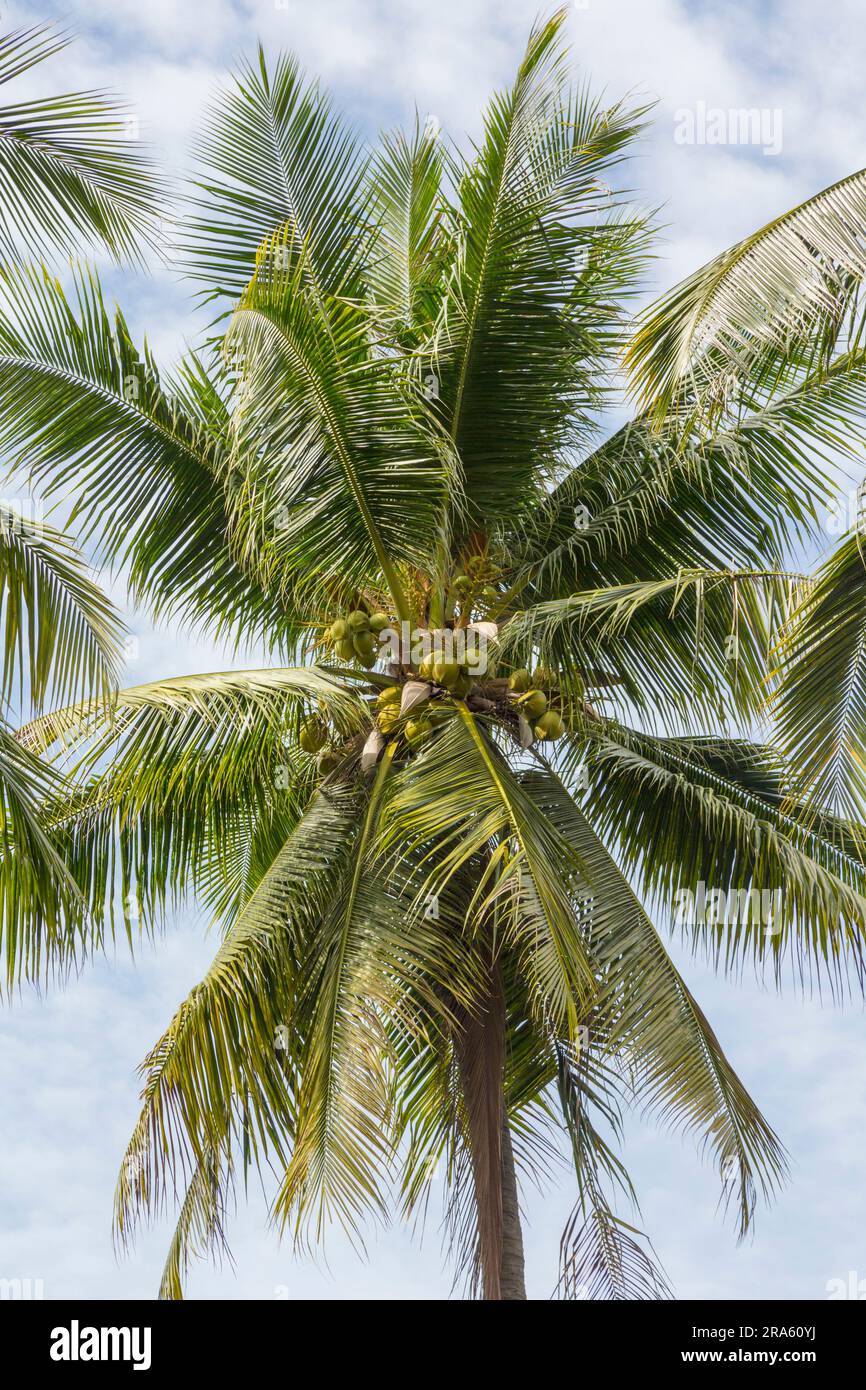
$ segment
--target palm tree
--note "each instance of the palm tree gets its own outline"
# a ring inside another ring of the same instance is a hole
[[[669,1287],[645,1239],[616,1210],[634,1191],[616,1146],[624,1108],[635,1104],[694,1136],[718,1170],[741,1236],[785,1175],[782,1145],[737,1076],[655,927],[679,902],[683,937],[730,972],[753,966],[840,992],[861,981],[866,882],[856,823],[803,788],[773,740],[757,741],[804,589],[788,558],[832,493],[832,454],[855,449],[862,425],[866,363],[854,308],[865,268],[866,173],[845,180],[720,257],[631,324],[651,230],[609,187],[646,114],[569,87],[559,12],[534,30],[513,86],[490,102],[480,143],[464,156],[420,123],[367,154],[290,58],[244,66],[209,114],[178,256],[217,316],[208,340],[166,381],[104,302],[95,275],[79,272],[71,301],[55,281],[27,267],[7,270],[0,328],[0,442],[48,495],[73,494],[73,523],[155,614],[273,654],[273,667],[164,679],[42,714],[19,733],[27,752],[62,759],[66,782],[41,808],[41,824],[90,907],[66,934],[61,964],[95,950],[117,925],[150,932],[192,892],[224,931],[214,962],[143,1063],[142,1110],[117,1182],[116,1227],[121,1241],[185,1189],[160,1293],[179,1298],[191,1257],[220,1250],[237,1164],[275,1171],[274,1221],[304,1243],[336,1221],[358,1237],[364,1221],[423,1212],[438,1168],[456,1268],[485,1299],[525,1298],[518,1181],[544,1177],[565,1142],[577,1179],[577,1204],[563,1239],[560,1296],[663,1298]],[[635,418],[605,435],[624,352],[637,398]],[[29,959],[5,936],[9,980],[39,973],[56,955],[51,938]]]
[[[116,259],[140,260],[141,244],[150,241],[162,187],[141,146],[128,143],[131,119],[117,101],[93,91],[0,105],[0,258],[13,261],[22,254],[68,253],[83,245],[100,245]],[[106,701],[118,678],[122,626],[112,604],[100,593],[80,555],[63,535],[42,521],[39,508],[17,496],[0,498],[0,622],[3,632],[3,663],[0,692],[4,712],[12,701],[37,713],[49,702],[84,696]],[[0,717],[0,909],[9,966],[17,959],[35,974],[62,962],[74,944],[76,925],[88,906],[40,821],[41,804],[58,793],[59,780],[51,768],[23,747]],[[68,46],[69,38],[47,24],[0,35],[0,87],[13,82]]]

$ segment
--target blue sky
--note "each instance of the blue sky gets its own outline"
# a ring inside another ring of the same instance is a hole
[[[591,0],[573,7],[569,22],[576,65],[614,98],[628,91],[657,99],[655,124],[629,174],[639,203],[665,205],[656,287],[668,285],[735,239],[866,161],[861,77],[866,56],[861,5],[850,0],[823,8],[818,37],[813,3],[681,5],[671,0]],[[58,993],[24,994],[0,1014],[0,1277],[42,1278],[46,1297],[149,1297],[156,1291],[170,1228],[167,1221],[143,1237],[130,1257],[116,1263],[109,1235],[115,1172],[137,1112],[136,1067],[217,946],[191,912],[132,965],[124,953],[98,963]],[[687,1142],[637,1121],[629,1124],[627,1158],[642,1204],[642,1219],[680,1298],[823,1298],[828,1279],[866,1276],[864,1017],[856,1000],[842,1010],[755,983],[720,980],[699,962],[682,962],[691,985],[734,1063],[791,1153],[792,1180],[774,1207],[759,1213],[754,1241],[737,1248],[731,1226],[716,1209],[719,1182]],[[405,0],[182,4],[168,0],[67,0],[62,16],[80,35],[79,43],[44,73],[41,84],[117,88],[129,95],[140,115],[142,133],[178,173],[199,112],[227,67],[261,37],[270,52],[290,47],[333,91],[367,133],[431,111],[452,136],[477,132],[482,101],[512,73],[538,5],[535,0]],[[434,1218],[421,1246],[398,1227],[372,1236],[366,1264],[335,1234],[319,1262],[298,1261],[267,1227],[266,1201],[253,1189],[229,1225],[236,1269],[196,1268],[188,1288],[192,1297],[432,1298],[449,1292]],[[165,362],[194,330],[186,288],[158,267],[149,279],[111,272],[110,288]],[[680,112],[755,107],[781,113],[782,148],[775,156],[748,145],[681,144],[673,137]],[[524,1193],[529,1294],[544,1299],[555,1284],[558,1240],[573,1199],[565,1170],[549,1191]],[[140,643],[128,682],[227,666],[224,653],[129,616]],[[3,27],[53,16],[50,8],[3,5]]]

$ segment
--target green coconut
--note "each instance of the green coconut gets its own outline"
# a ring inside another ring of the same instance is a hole
[[[564,721],[556,711],[548,710],[538,721],[535,726],[535,734],[538,739],[554,740],[560,738],[565,731]]]
[[[509,689],[512,693],[519,694],[529,691],[531,684],[531,679],[529,673],[526,669],[521,668],[513,671],[509,677],[508,682]]]
[[[380,611],[371,615],[369,619],[369,627],[373,632],[378,634],[390,625],[390,619],[386,613]]]
[[[433,677],[438,684],[450,688],[458,678],[460,673],[460,668],[458,662],[438,659],[433,663]]]
[[[406,739],[411,745],[415,746],[421,743],[433,733],[433,726],[429,718],[423,716],[416,720],[409,720],[406,725],[405,730]]]
[[[328,636],[333,643],[337,643],[347,638],[349,634],[349,627],[347,621],[342,618],[337,618],[329,629]]]
[[[323,776],[327,776],[335,770],[339,764],[340,759],[337,753],[332,749],[324,749],[319,754],[317,760],[317,765],[320,772]]]
[[[538,719],[546,712],[548,703],[546,695],[542,691],[536,690],[531,690],[522,697],[520,702],[524,712],[530,719]]]
[[[301,727],[299,737],[300,747],[309,754],[315,754],[322,748],[327,738],[327,730],[319,719],[313,719],[305,722]]]
[[[338,641],[336,648],[337,653],[341,660],[346,661],[351,661],[355,655],[354,641],[349,637]]]
[[[370,625],[368,615],[361,610],[353,610],[349,615],[347,620],[348,626],[352,633],[357,635],[368,630]]]
[[[380,710],[390,705],[399,705],[402,697],[402,687],[398,685],[392,685],[381,690],[376,697],[377,708]]]

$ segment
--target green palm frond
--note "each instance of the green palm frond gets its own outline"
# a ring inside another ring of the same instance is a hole
[[[643,403],[662,420],[672,408],[696,399],[701,410],[716,410],[757,382],[766,382],[827,364],[848,323],[858,335],[858,305],[866,261],[859,232],[866,217],[866,171],[858,171],[785,213],[708,263],[645,312],[625,359]]]
[[[283,227],[309,252],[305,266],[311,288],[325,295],[358,289],[366,223],[362,195],[365,163],[355,134],[345,126],[315,82],[308,82],[295,59],[284,54],[270,71],[261,46],[255,63],[245,63],[213,104],[195,149],[197,168],[192,211],[181,231],[180,252],[184,266],[212,297],[236,299],[254,274],[259,246]]]
[[[294,1213],[299,1224],[312,1216],[319,1240],[334,1216],[351,1232],[365,1213],[385,1214],[379,1179],[393,1157],[390,1093],[385,1060],[389,1049],[380,1014],[391,1011],[400,980],[389,981],[374,956],[386,936],[401,950],[396,904],[390,904],[376,879],[365,881],[364,872],[375,834],[383,789],[395,750],[394,744],[381,760],[334,906],[306,949],[314,954],[310,980],[315,982],[316,1007],[312,1013],[298,1100],[297,1129],[292,1154],[275,1205],[275,1217],[284,1225]]]
[[[109,708],[94,699],[31,722],[17,736],[33,754],[57,747],[73,765],[73,785],[45,806],[44,817],[59,852],[97,921],[113,923],[120,909],[126,935],[157,928],[170,904],[175,906],[195,891],[221,921],[230,925],[238,916],[309,801],[317,780],[315,760],[298,749],[298,728],[309,711],[324,709],[348,741],[365,729],[369,717],[365,704],[313,668],[212,674],[161,681],[120,691]]]
[[[194,1169],[179,1215],[177,1225],[168,1250],[159,1290],[160,1300],[183,1300],[183,1284],[193,1260],[205,1258],[218,1259],[229,1256],[225,1232],[224,1180],[220,1172],[218,1151],[212,1147],[205,1148]]]
[[[555,779],[528,774],[527,784],[546,802],[548,814],[572,846],[590,886],[589,942],[604,984],[595,1015],[605,1053],[625,1074],[636,1097],[671,1127],[695,1134],[701,1149],[711,1154],[722,1179],[724,1204],[735,1200],[740,1238],[750,1229],[758,1195],[769,1201],[787,1171],[782,1147],[730,1064],[703,1013],[674,966],[647,913],[594,828]]]
[[[22,702],[26,678],[27,698],[34,709],[40,710],[48,697],[61,703],[96,689],[105,700],[118,679],[123,628],[114,607],[93,582],[81,558],[62,534],[0,502],[0,619],[4,635],[4,660],[0,693],[4,703],[15,695]]]
[[[297,1115],[293,1067],[297,1036],[293,1023],[297,1004],[298,960],[305,936],[325,909],[349,857],[358,813],[357,797],[348,789],[316,797],[283,846],[220,948],[204,980],[193,990],[144,1064],[143,1108],[120,1171],[115,1203],[115,1233],[122,1244],[128,1243],[140,1215],[157,1216],[172,1193],[179,1174],[192,1182],[198,1164],[220,1157],[219,1172],[228,1179],[233,1144],[241,1143],[249,1160],[260,1164],[268,1154],[287,1163]]]
[[[567,95],[561,34],[566,12],[561,10],[533,31],[513,88],[493,99],[486,116],[484,137],[474,160],[455,169],[458,250],[433,342],[432,368],[439,379],[439,413],[457,447],[465,471],[467,495],[485,525],[503,516],[518,518],[541,493],[541,485],[561,469],[563,453],[586,441],[592,432],[590,412],[599,402],[600,365],[616,351],[617,299],[639,269],[642,223],[606,228],[607,193],[604,178],[638,132],[643,111],[602,107],[585,92]]]
[[[131,593],[161,615],[179,617],[194,625],[206,618],[218,633],[285,647],[297,630],[290,617],[239,567],[230,549],[228,512],[224,482],[228,415],[200,359],[191,360],[170,397],[162,388],[153,358],[135,348],[120,310],[111,316],[93,272],[76,275],[72,302],[47,270],[7,268],[0,276],[0,440],[12,463],[20,463],[48,498],[74,494],[70,524],[98,545],[98,558],[105,564],[128,567]]]
[[[382,852],[425,855],[421,896],[439,898],[454,877],[472,866],[476,879],[469,911],[470,920],[503,915],[499,928],[521,953],[521,967],[529,975],[534,1006],[550,1014],[566,1037],[578,1028],[582,1010],[595,991],[594,977],[576,926],[571,898],[575,869],[573,859],[555,830],[526,795],[508,762],[493,744],[481,722],[461,705],[457,716],[414,767],[395,778],[383,817]]]
[[[563,1239],[563,1255],[561,1272],[555,1296],[567,1300],[660,1300],[674,1297],[665,1275],[640,1242],[642,1233],[599,1203],[580,1226],[575,1222],[569,1226]]]
[[[779,647],[780,687],[775,707],[781,744],[795,773],[792,779],[798,800],[810,802],[809,820],[826,812],[847,821],[866,825],[866,557],[859,528],[847,536],[810,585]]]
[[[593,823],[608,842],[619,849],[625,866],[692,940],[729,969],[738,970],[748,958],[759,967],[768,963],[779,977],[786,960],[795,978],[824,980],[835,993],[849,980],[863,981],[863,937],[866,926],[866,866],[846,850],[833,823],[810,827],[781,808],[778,798],[762,794],[710,759],[705,759],[692,742],[655,738],[609,723],[591,732],[587,770],[592,796]],[[694,921],[687,909],[702,884],[707,894],[724,893],[724,910],[709,897],[707,911]]]
[[[609,1299],[652,1300],[673,1297],[665,1275],[655,1261],[642,1233],[615,1215],[605,1188],[605,1179],[636,1205],[636,1194],[622,1162],[593,1122],[592,1111],[596,1111],[616,1138],[622,1137],[619,1097],[609,1069],[595,1055],[587,1040],[578,1051],[557,1047],[559,1100],[571,1145],[579,1196],[562,1236],[560,1247],[560,1276],[553,1296],[564,1300],[605,1298]]]
[[[51,975],[64,973],[100,935],[99,924],[87,923],[84,901],[42,822],[42,805],[58,793],[59,780],[54,771],[18,743],[10,731],[0,723],[0,934],[6,986],[11,990],[22,978],[37,982]]]
[[[564,478],[528,519],[516,543],[515,588],[525,601],[563,596],[578,589],[651,578],[674,562],[680,567],[783,566],[792,547],[814,536],[821,504],[828,507],[836,491],[834,477],[841,463],[856,469],[866,420],[866,358],[859,347],[838,357],[831,367],[810,373],[789,390],[778,392],[707,432],[685,431],[675,419],[660,432],[643,416],[623,427]]]
[[[669,577],[585,592],[523,609],[502,630],[502,647],[520,664],[528,665],[536,652],[542,665],[567,673],[575,673],[585,686],[593,683],[592,672],[600,667],[608,673],[613,688],[649,717],[667,721],[672,711],[678,723],[717,717],[720,706],[736,715],[757,714],[766,706],[768,656],[791,609],[802,576],[772,570],[746,571],[679,570]]]
[[[44,256],[47,245],[69,256],[85,245],[103,245],[116,260],[141,260],[141,243],[155,245],[155,226],[165,186],[137,138],[137,119],[107,93],[92,91],[17,102],[6,100],[0,107],[0,249],[6,259],[21,254]],[[31,72],[34,67],[65,49],[70,39],[49,24],[20,30],[0,36],[0,88]]]
[[[343,874],[332,901],[307,940],[301,968],[308,985],[299,1005],[303,1046],[296,1140],[274,1207],[275,1218],[282,1226],[292,1221],[297,1239],[304,1239],[310,1230],[321,1240],[330,1221],[336,1220],[355,1238],[363,1216],[384,1217],[387,1209],[381,1182],[397,1159],[397,1115],[391,1069],[400,1044],[423,1048],[430,1035],[450,1019],[458,1001],[464,1006],[473,997],[474,973],[464,960],[459,938],[460,914],[451,894],[443,891],[435,915],[427,912],[420,896],[422,878],[411,850],[385,875],[379,860],[380,818],[395,751],[393,743],[384,753],[372,783]]]
[[[442,188],[445,159],[437,133],[417,121],[411,139],[399,131],[383,137],[374,157],[368,176],[372,218],[377,230],[366,275],[368,294],[376,316],[387,336],[414,347],[432,330],[443,291],[442,273],[452,248],[453,233],[446,215]]]
[[[370,354],[367,316],[345,304],[303,292],[309,252],[280,234],[262,249],[258,271],[232,317],[228,345],[242,354],[242,401],[235,423],[238,445],[238,467],[245,487],[244,510],[253,545],[257,527],[272,554],[274,582],[296,588],[339,582],[349,590],[370,588],[383,575],[399,620],[408,619],[409,611],[398,573],[399,565],[428,568],[445,504],[449,468],[444,447],[425,426],[421,397],[405,388],[393,362]]]

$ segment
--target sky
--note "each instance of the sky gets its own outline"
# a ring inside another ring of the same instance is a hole
[[[663,289],[751,230],[866,162],[861,107],[866,38],[859,0],[824,6],[818,35],[813,2],[680,4],[672,0],[589,0],[572,6],[568,24],[577,73],[614,99],[628,93],[655,101],[654,123],[628,173],[638,204],[664,207],[654,288]],[[740,1247],[718,1204],[718,1179],[687,1139],[659,1132],[638,1117],[628,1123],[625,1156],[642,1203],[639,1217],[679,1298],[822,1299],[833,1279],[866,1289],[866,1097],[863,1008],[856,1000],[841,1008],[757,981],[720,978],[671,947],[735,1067],[788,1148],[792,1178],[772,1208],[759,1210],[754,1238]],[[167,1220],[145,1233],[129,1255],[117,1260],[109,1232],[116,1171],[137,1114],[137,1066],[212,957],[218,943],[191,909],[131,963],[125,950],[92,965],[60,991],[24,992],[0,1013],[0,1277],[40,1280],[45,1298],[153,1297],[171,1230]],[[34,82],[34,89],[109,87],[127,94],[139,116],[141,132],[173,174],[181,175],[195,122],[226,71],[260,39],[270,54],[290,48],[330,89],[367,135],[431,112],[450,136],[477,135],[483,102],[513,74],[538,6],[535,0],[289,0],[264,3],[68,0],[61,13],[40,4],[0,5],[2,29],[49,18],[63,19],[80,38]],[[398,1225],[370,1234],[366,1261],[333,1232],[319,1260],[301,1259],[269,1228],[266,1195],[252,1188],[228,1224],[234,1266],[196,1265],[189,1282],[189,1297],[263,1299],[418,1299],[446,1297],[451,1287],[434,1215],[422,1241]],[[146,332],[159,359],[167,365],[198,327],[186,287],[158,265],[149,277],[109,271],[108,281],[137,333]],[[564,1168],[543,1192],[523,1191],[528,1290],[531,1298],[549,1298],[556,1281],[558,1242],[575,1194]],[[144,615],[129,613],[134,645],[127,683],[235,665],[216,647],[150,626]],[[740,129],[730,111],[758,109],[757,143],[715,141]]]

